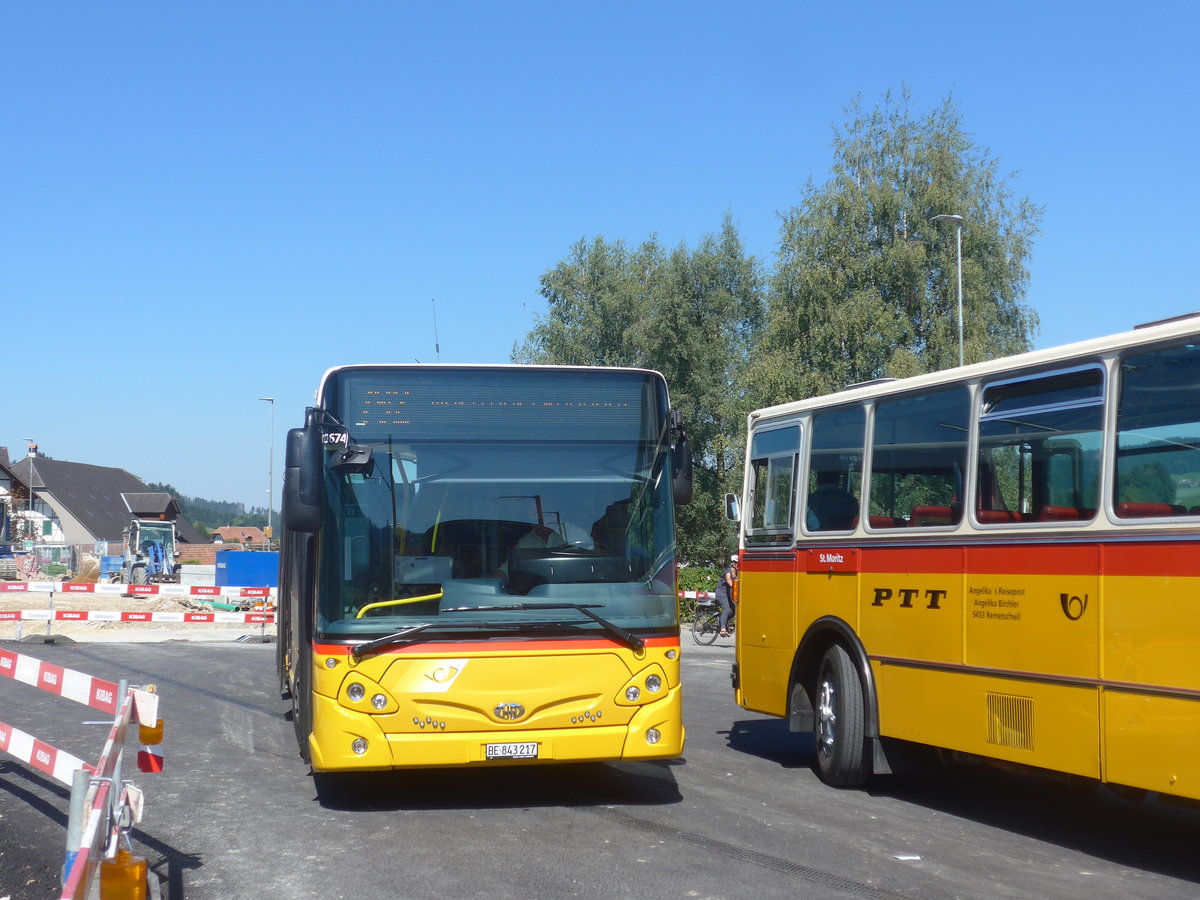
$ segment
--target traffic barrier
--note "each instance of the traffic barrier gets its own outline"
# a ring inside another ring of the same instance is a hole
[[[0,723],[0,750],[72,788],[63,873],[63,900],[87,897],[102,859],[115,855],[120,836],[142,819],[142,791],[122,779],[122,758],[130,725],[139,724],[139,740],[147,743],[161,741],[161,723],[158,713],[158,697],[153,687],[132,687],[124,680],[114,683],[12,651],[0,650],[0,675],[114,716],[99,762],[93,766],[6,723]],[[138,754],[138,769],[144,772],[162,771],[163,757],[146,745]]]
[[[135,585],[74,583],[70,582],[29,582],[9,584],[0,583],[0,594],[23,593],[47,593],[49,597],[47,609],[0,610],[0,622],[17,622],[16,639],[23,639],[22,624],[26,622],[46,622],[45,641],[53,641],[52,626],[54,622],[85,622],[211,624],[256,624],[260,626],[258,641],[267,642],[266,625],[274,623],[275,589],[267,587],[209,586],[192,586],[169,584]],[[55,592],[73,595],[124,594],[131,590],[136,598],[165,597],[189,598],[193,603],[209,607],[212,612],[112,610],[55,610]],[[236,602],[220,602],[227,598]]]
[[[0,621],[89,621],[112,622],[232,623],[272,624],[275,620],[275,613],[268,611],[226,612],[134,611],[64,610],[46,609],[42,610],[0,610]]]
[[[133,585],[128,584],[34,581],[30,582],[0,582],[0,594],[25,592],[81,594],[86,593],[141,597],[159,596],[164,597],[181,596],[194,598],[235,597],[244,600],[274,601],[277,589],[269,587],[251,587],[162,584]]]

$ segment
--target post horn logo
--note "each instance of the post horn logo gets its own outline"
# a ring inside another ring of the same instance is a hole
[[[1072,621],[1077,621],[1083,616],[1086,611],[1088,603],[1088,595],[1084,594],[1082,598],[1065,593],[1060,594],[1060,600],[1063,611],[1067,618]]]
[[[519,703],[509,702],[498,704],[494,709],[494,714],[497,719],[505,721],[515,721],[521,719],[525,714],[525,709],[523,705]]]

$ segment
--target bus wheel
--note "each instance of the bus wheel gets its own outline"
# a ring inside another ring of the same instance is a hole
[[[306,652],[301,648],[293,669],[293,685],[291,693],[292,719],[301,759],[306,763],[311,763],[308,739],[312,729],[312,703],[310,682],[312,678],[311,669],[312,662],[311,651]]]
[[[863,691],[860,678],[851,658],[843,646],[835,644],[825,653],[818,675],[815,731],[817,764],[820,777],[828,784],[839,787],[857,787],[862,785],[870,775],[865,750],[865,720]]]

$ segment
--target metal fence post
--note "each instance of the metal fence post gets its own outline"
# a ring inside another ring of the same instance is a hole
[[[66,837],[66,851],[61,876],[61,883],[65,886],[78,852],[87,815],[87,799],[90,783],[90,773],[83,768],[73,771]]]

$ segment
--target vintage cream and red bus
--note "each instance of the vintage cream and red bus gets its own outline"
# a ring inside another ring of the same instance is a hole
[[[886,380],[751,413],[741,519],[741,591],[734,684],[742,707],[787,718],[792,730],[814,732],[819,774],[832,785],[856,785],[891,768],[888,751],[912,742],[1194,799],[1200,797],[1200,361],[1200,319],[1193,314],[1108,337],[902,380]]]
[[[670,408],[663,376],[644,370],[558,367],[385,365],[340,367],[326,372],[304,426],[289,432],[283,498],[278,665],[282,691],[289,695],[301,753],[317,773],[411,767],[662,758],[682,753],[674,505],[690,498],[691,461],[679,417]]]

